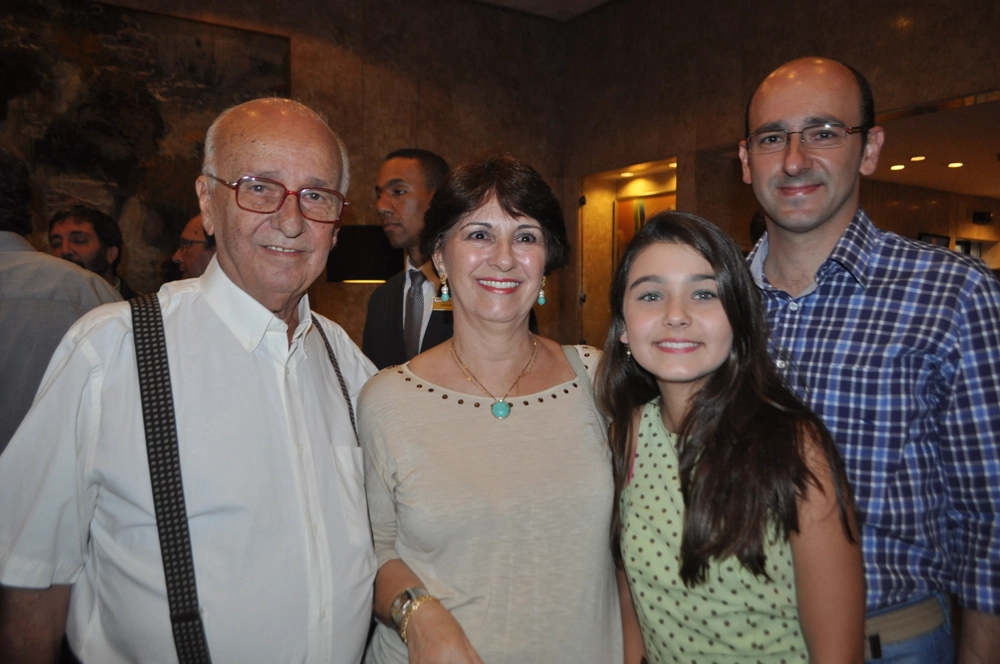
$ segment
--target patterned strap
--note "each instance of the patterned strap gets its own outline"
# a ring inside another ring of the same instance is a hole
[[[330,343],[317,317],[313,313],[312,318],[313,323],[323,340],[330,360],[337,376],[345,402],[349,411],[350,418],[357,442],[358,442],[358,433],[355,415],[346,382],[342,374],[338,361]]]
[[[181,473],[173,402],[161,308],[155,293],[129,300],[132,310],[134,339],[152,490],[175,647],[180,664],[209,663],[210,659],[204,627],[200,614]]]

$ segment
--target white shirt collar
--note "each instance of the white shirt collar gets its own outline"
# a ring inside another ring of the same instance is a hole
[[[204,273],[199,279],[205,299],[211,307],[248,353],[253,352],[264,338],[267,332],[271,330],[287,333],[287,324],[232,281],[219,265],[217,259],[213,257]],[[299,322],[294,334],[294,338],[299,338],[308,330],[312,323],[308,295],[304,293],[297,306]]]

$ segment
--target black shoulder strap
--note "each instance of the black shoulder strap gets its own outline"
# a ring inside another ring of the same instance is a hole
[[[133,318],[133,330],[152,490],[175,647],[180,664],[209,663],[210,659],[204,627],[200,614],[181,473],[174,411],[162,315],[156,293],[129,300]]]
[[[357,442],[358,438],[356,419],[349,392],[338,361],[330,343],[317,317],[313,313],[312,318],[313,324],[318,331],[324,342],[328,355],[336,374],[347,406]]]

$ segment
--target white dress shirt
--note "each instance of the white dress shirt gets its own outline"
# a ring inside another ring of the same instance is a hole
[[[289,346],[286,324],[231,282],[213,259],[202,278],[166,284],[160,291],[176,415],[181,464],[199,598],[210,651],[214,662],[313,662],[354,664],[360,660],[369,625],[375,564],[366,507],[361,456],[340,387],[319,334],[313,330],[306,296],[299,304],[299,322]],[[35,402],[0,461],[0,584],[43,588],[53,584],[73,584],[67,629],[71,647],[84,662],[176,662],[149,477],[129,304],[99,306],[73,326],[55,352]],[[339,326],[321,318],[353,399],[375,369]]]

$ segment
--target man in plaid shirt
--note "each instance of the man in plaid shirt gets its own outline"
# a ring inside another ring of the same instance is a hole
[[[1000,652],[1000,417],[1000,285],[981,261],[876,229],[859,204],[859,176],[874,173],[885,134],[874,123],[874,101],[863,75],[835,61],[806,57],[783,65],[760,84],[747,109],[747,136],[740,146],[744,182],[751,184],[766,215],[767,231],[748,259],[768,309],[773,357],[793,388],[823,417],[845,458],[861,521],[867,586],[866,657],[875,662],[952,662],[953,649],[946,597],[953,594],[964,608],[959,648],[959,662],[996,662]]]

